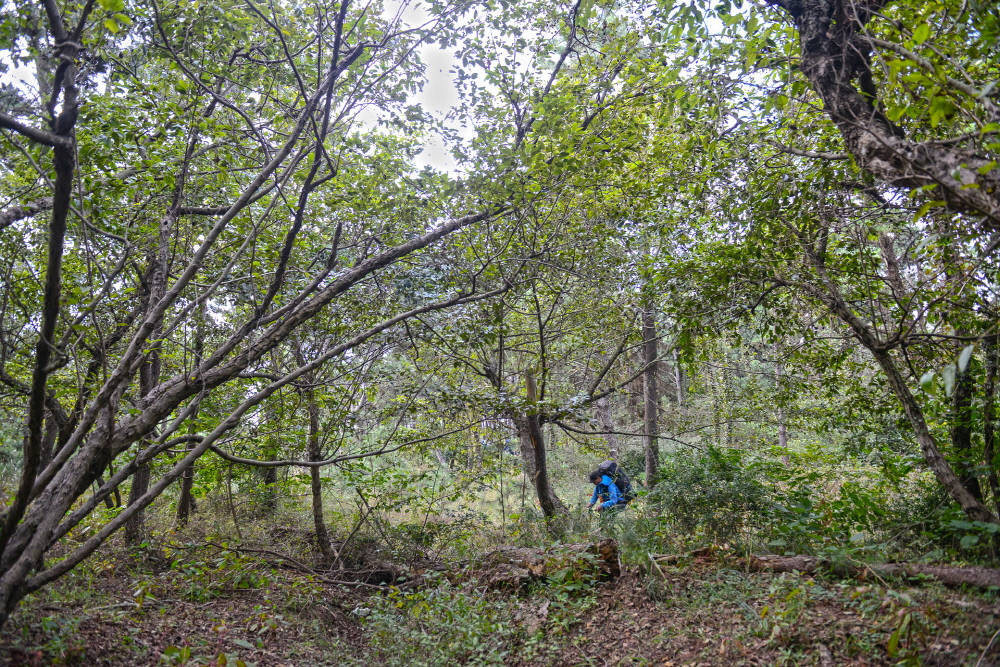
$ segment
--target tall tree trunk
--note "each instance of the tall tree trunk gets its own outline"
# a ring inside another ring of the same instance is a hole
[[[195,501],[192,493],[195,465],[191,465],[184,472],[181,478],[180,492],[177,509],[177,521],[180,526],[185,526],[190,516],[195,510]],[[202,361],[204,346],[204,333],[205,303],[203,300],[199,307],[195,327],[195,333],[193,365],[195,369],[199,369]],[[192,414],[188,430],[189,436],[195,433],[198,410]],[[187,450],[195,449],[196,443],[192,441],[188,443]]]
[[[150,259],[150,266],[147,276],[147,283],[150,287],[150,308],[161,298],[165,286],[168,236],[168,226],[164,222],[161,226],[160,246],[157,253]],[[154,343],[154,347],[139,368],[139,392],[140,398],[147,396],[158,383],[161,368],[159,345]],[[128,506],[134,505],[149,490],[150,474],[149,463],[139,467],[133,475],[128,502]],[[144,510],[140,510],[127,521],[124,526],[125,542],[130,545],[141,543],[145,538]],[[150,336],[151,340],[157,340],[162,330],[161,325],[157,324]],[[137,452],[151,444],[143,439]]]
[[[676,346],[673,350],[674,368],[676,390],[677,402],[679,406],[684,404],[684,374],[683,369],[680,363],[680,357]]]
[[[642,311],[643,358],[644,366],[643,376],[645,475],[647,488],[653,488],[656,484],[659,464],[658,427],[658,393],[657,388],[659,363],[655,314],[650,304],[646,304]]]
[[[172,202],[159,224],[157,244],[150,257],[146,278],[149,295],[147,310],[154,310],[166,292],[170,255],[170,242],[178,217],[188,162],[198,133],[189,139],[185,161],[174,188]],[[151,331],[149,339],[152,344],[145,361],[139,366],[139,398],[147,397],[159,383],[161,371],[161,348],[159,340],[162,333],[162,314]],[[141,466],[133,476],[128,505],[134,505],[149,490],[150,472],[148,463]],[[126,544],[137,544],[145,539],[144,510],[139,510],[124,524]],[[149,445],[149,441],[141,441],[140,450]]]
[[[525,462],[525,471],[533,484],[544,516],[549,519],[566,514],[568,510],[555,493],[550,483],[547,468],[547,458],[543,433],[541,426],[541,415],[535,412],[515,416],[514,421],[518,431],[522,455]],[[533,402],[537,400],[536,383],[532,372],[525,372],[525,381],[528,401]]]
[[[956,465],[956,472],[967,490],[979,501],[983,500],[982,492],[978,479],[975,474],[976,464],[972,441],[973,412],[972,401],[974,390],[974,383],[970,369],[966,368],[964,372],[957,372],[952,405],[951,441],[957,458]]]
[[[263,507],[269,511],[274,512],[278,509],[277,484],[278,479],[276,467],[267,467],[263,469],[262,479],[263,493]],[[274,455],[273,453],[268,456],[268,460],[274,460]]]
[[[786,418],[783,401],[779,398],[777,417],[778,421],[778,441],[779,447],[783,452],[787,447],[788,442]],[[780,395],[783,373],[783,363],[779,360],[775,366],[775,375],[777,388]],[[783,460],[787,459],[787,455],[783,455]],[[789,462],[785,461],[786,465]]]
[[[604,432],[608,443],[609,453],[609,459],[617,461],[619,453],[619,446],[615,430],[613,416],[611,412],[610,403],[606,395],[595,402],[595,412],[601,427]]]
[[[998,334],[993,334],[986,337],[984,341],[987,374],[984,386],[984,405],[983,410],[984,428],[984,462],[987,468],[989,484],[993,498],[994,508],[1000,517],[1000,478],[998,478],[996,456],[996,411],[995,404],[996,382],[998,371]]]
[[[334,562],[335,558],[324,516],[321,479],[321,469],[317,466],[312,466],[310,470],[313,520],[316,539],[324,565],[330,565]],[[308,389],[305,393],[309,414],[308,453],[310,461],[322,461],[319,433],[319,408],[313,389]]]

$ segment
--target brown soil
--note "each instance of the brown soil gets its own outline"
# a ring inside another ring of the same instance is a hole
[[[628,665],[695,666],[815,665],[820,667],[913,664],[946,667],[958,665],[1000,666],[1000,645],[986,646],[1000,626],[1000,607],[981,594],[953,592],[940,587],[908,588],[906,581],[862,586],[793,574],[739,573],[736,564],[697,559],[641,575],[632,569],[616,581],[599,585],[595,603],[571,622],[554,623],[548,613],[550,596],[543,587],[521,601],[517,622],[524,632],[506,660],[512,666]],[[232,666],[237,658],[260,667],[307,667],[338,664],[345,651],[364,662],[367,647],[366,630],[353,613],[374,590],[322,584],[302,573],[269,569],[269,586],[215,591],[220,596],[207,601],[192,600],[174,585],[151,589],[157,599],[135,597],[136,578],[118,568],[88,580],[85,595],[58,595],[27,601],[0,633],[0,666],[11,667],[54,665],[85,665],[92,667],[181,664],[186,655],[164,658],[172,651],[190,650],[191,664],[217,664],[220,652]],[[888,654],[889,638],[901,627],[895,655]]]

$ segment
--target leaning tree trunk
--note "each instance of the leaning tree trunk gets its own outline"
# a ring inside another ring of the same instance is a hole
[[[934,187],[933,198],[944,200],[951,209],[984,217],[984,228],[995,229],[1000,226],[1000,172],[988,156],[966,147],[966,141],[925,142],[911,139],[882,112],[871,64],[873,51],[884,48],[898,57],[902,45],[878,39],[867,34],[867,25],[885,2],[854,2],[850,0],[767,0],[768,4],[779,6],[788,12],[799,34],[801,49],[799,68],[821,99],[826,112],[841,134],[845,146],[860,167],[894,188]],[[979,95],[977,99],[986,114],[993,104],[988,95]]]
[[[659,464],[658,429],[658,394],[657,387],[659,362],[658,364],[657,336],[655,316],[651,304],[645,304],[642,310],[643,359],[644,365],[643,379],[644,415],[645,474],[647,489],[656,485]]]
[[[913,430],[926,462],[940,483],[953,499],[957,501],[968,516],[972,519],[991,523],[1000,523],[998,519],[965,487],[942,454],[929,430],[921,408],[907,385],[905,379],[887,350],[869,348],[886,376],[893,391],[902,405]]]
[[[820,285],[797,281],[793,283],[782,278],[775,278],[776,283],[801,288],[813,297],[824,303],[831,313],[848,325],[859,342],[870,352],[885,375],[891,389],[903,408],[927,465],[952,499],[958,503],[969,518],[1000,525],[1000,519],[992,514],[987,507],[968,491],[943,455],[930,431],[920,405],[908,387],[905,377],[896,364],[890,352],[892,347],[884,342],[872,326],[857,316],[827,272],[823,258],[806,247],[806,259],[815,269]]]

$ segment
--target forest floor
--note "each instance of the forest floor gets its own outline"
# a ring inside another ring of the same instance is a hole
[[[908,665],[988,667],[1000,665],[1000,602],[996,592],[950,590],[930,582],[838,580],[815,576],[744,573],[736,559],[694,558],[677,567],[642,572],[643,568],[628,568],[619,580],[600,584],[563,581],[516,594],[477,591],[473,584],[447,583],[396,592],[320,582],[315,576],[275,566],[274,562],[217,548],[181,548],[139,557],[109,550],[54,586],[25,600],[0,633],[0,665],[10,667],[59,665],[118,666],[151,665],[293,667],[328,665],[660,665],[666,667],[732,665]]]

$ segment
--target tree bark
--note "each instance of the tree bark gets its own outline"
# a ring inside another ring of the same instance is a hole
[[[991,334],[984,339],[984,349],[986,360],[986,379],[984,385],[983,427],[984,443],[984,462],[987,468],[989,485],[992,495],[995,510],[1000,517],[1000,478],[998,478],[996,456],[996,411],[995,404],[996,382],[998,371],[998,334]]]
[[[983,499],[981,488],[976,473],[976,457],[973,451],[972,435],[973,431],[973,411],[972,400],[974,392],[974,383],[970,369],[957,372],[953,397],[950,434],[956,457],[956,472],[965,487],[980,503]]]
[[[659,463],[658,426],[658,410],[659,406],[658,387],[658,368],[659,370],[657,335],[655,316],[651,304],[645,304],[642,310],[643,360],[644,364],[643,383],[644,408],[643,413],[644,429],[645,475],[647,488],[653,488],[657,481]]]
[[[312,511],[316,539],[324,565],[332,565],[335,559],[335,555],[331,543],[324,517],[321,477],[321,470],[318,466],[310,467]],[[309,414],[308,449],[309,461],[323,461],[319,434],[320,428],[319,417],[320,413],[314,390],[310,388],[304,392]]]
[[[674,367],[676,391],[677,402],[679,406],[684,405],[684,374],[683,369],[680,363],[680,356],[676,346],[673,351]]]
[[[543,433],[541,426],[541,414],[529,411],[525,414],[517,415],[514,420],[519,436],[522,457],[525,463],[525,471],[534,486],[543,514],[548,520],[566,514],[568,510],[558,497],[551,486],[547,469],[547,458]],[[533,403],[537,398],[534,375],[529,371],[524,374],[528,401]]]
[[[609,401],[606,395],[595,402],[595,412],[602,430],[605,432],[605,436],[608,443],[609,459],[617,461],[619,453],[619,445],[615,432],[614,421]]]
[[[1000,586],[1000,570],[981,567],[956,567],[903,563],[893,563],[862,566],[837,566],[836,570],[854,576],[864,576],[871,572],[878,576],[897,575],[912,577],[919,575],[933,576],[947,586],[972,586],[985,589]],[[822,567],[833,565],[812,556],[797,555],[795,556],[765,556],[751,557],[749,563],[750,570],[783,573],[797,572],[801,574],[811,573]]]
[[[779,399],[777,419],[778,419],[778,444],[780,449],[784,452],[787,448],[788,442],[786,418],[784,406],[783,402]],[[775,375],[777,387],[780,394],[783,372],[783,363],[778,361],[775,366]],[[788,455],[784,454],[782,457],[787,466]]]
[[[182,474],[177,510],[177,521],[180,526],[186,526],[190,516],[195,510],[195,500],[192,493],[195,465],[193,464]],[[193,366],[196,372],[202,362],[204,347],[204,332],[205,306],[203,301],[199,308],[195,324],[195,332]],[[188,434],[192,436],[195,432],[198,413],[197,408],[190,418]],[[196,444],[193,440],[187,446],[188,451],[193,450]]]
[[[169,256],[169,243],[177,217],[176,210],[181,187],[180,181],[176,187],[174,204],[160,222],[158,240],[155,251],[151,255],[146,280],[149,290],[149,308],[159,302],[166,290]],[[141,399],[147,397],[159,383],[161,371],[160,342],[155,342],[147,354],[147,358],[139,367],[139,393]],[[142,465],[133,476],[128,505],[134,505],[148,491],[150,479],[149,463]],[[144,510],[139,510],[125,523],[125,543],[132,545],[142,542],[145,537]],[[158,320],[151,332],[151,339],[155,341],[160,338],[162,330],[162,322]]]
[[[545,549],[508,546],[502,546],[486,554],[473,564],[473,570],[486,570],[481,577],[488,588],[498,589],[523,587],[533,582],[542,581],[548,576],[570,567],[582,574],[589,570],[601,580],[610,580],[621,576],[621,566],[618,542],[613,539],[607,538],[595,543],[569,544],[559,545]]]
[[[985,228],[1000,228],[1000,169],[994,169],[989,158],[961,146],[961,142],[917,142],[911,140],[881,112],[870,64],[874,48],[895,46],[873,39],[864,33],[865,26],[887,2],[883,0],[861,3],[844,0],[768,0],[769,4],[781,7],[790,14],[799,34],[801,49],[800,69],[821,99],[827,113],[840,132],[847,150],[853,155],[859,166],[893,187],[919,188],[925,186],[935,187],[933,198],[943,200],[955,210],[986,216]],[[983,98],[982,105],[993,105],[989,98]]]

